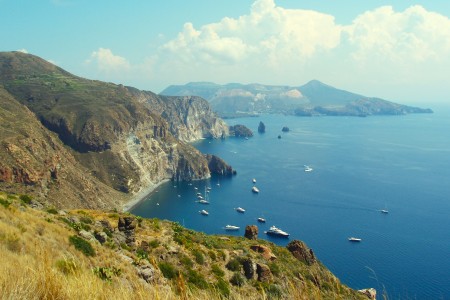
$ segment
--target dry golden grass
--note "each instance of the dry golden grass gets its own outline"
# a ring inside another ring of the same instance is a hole
[[[135,266],[121,257],[121,252],[133,258],[135,263],[139,261],[134,251],[112,249],[98,243],[92,243],[96,253],[95,257],[87,257],[69,243],[69,238],[76,232],[61,220],[61,216],[33,209],[22,204],[18,198],[0,192],[0,200],[11,202],[11,205],[0,205],[0,295],[0,299],[179,299],[223,299],[218,288],[211,284],[208,289],[193,288],[181,271],[176,279],[170,280],[163,277],[158,268],[159,255],[166,255],[167,249],[177,245],[184,256],[191,255],[190,251],[175,243],[172,238],[174,230],[168,222],[153,220],[146,221],[146,225],[136,229],[136,240],[147,240],[158,239],[162,245],[154,249],[148,260],[154,267],[156,273],[154,281],[149,285],[138,276]],[[360,297],[347,288],[342,286],[339,281],[321,266],[308,267],[308,273],[332,284],[332,293],[323,290],[310,280],[300,281],[282,274],[283,279],[278,285],[283,290],[282,299],[352,299]],[[275,299],[260,285],[255,281],[240,288],[230,285],[230,294],[228,299],[241,300],[246,299]],[[217,282],[210,272],[211,264],[225,264],[233,250],[224,250],[226,257],[214,262],[208,256],[207,248],[202,248],[197,244],[205,255],[205,265],[196,265],[192,268],[203,274],[209,283]],[[109,220],[111,224],[117,224],[118,214],[84,210],[76,210],[77,216],[86,216],[95,220]],[[102,280],[93,270],[97,267],[115,268],[121,270],[120,275],[114,276],[107,280]],[[172,257],[167,260],[181,269],[181,262]],[[239,243],[245,246],[246,240],[233,240],[226,243]],[[336,294],[340,289],[344,289],[342,295]],[[230,273],[223,278],[229,281]],[[193,238],[200,238],[194,233]]]

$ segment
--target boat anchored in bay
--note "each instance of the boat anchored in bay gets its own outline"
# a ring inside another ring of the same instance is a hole
[[[225,230],[230,231],[235,231],[240,229],[240,227],[238,226],[230,225],[226,225],[224,228]]]
[[[265,233],[269,235],[285,237],[289,237],[290,234],[274,226],[271,226],[268,231],[265,231]]]
[[[360,242],[363,240],[361,238],[351,237],[350,237],[347,239],[351,242]]]

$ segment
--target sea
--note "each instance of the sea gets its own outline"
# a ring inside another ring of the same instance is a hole
[[[432,114],[414,114],[397,116],[343,117],[302,117],[279,115],[267,115],[226,120],[229,125],[242,124],[253,130],[254,136],[250,138],[204,139],[193,144],[200,152],[218,155],[237,170],[237,175],[230,177],[214,176],[210,179],[190,182],[168,182],[161,185],[145,200],[134,207],[131,212],[142,217],[165,219],[178,222],[188,228],[211,234],[243,235],[246,225],[253,224],[259,226],[259,236],[283,247],[295,238],[304,241],[314,252],[319,260],[345,284],[354,289],[376,288],[380,299],[383,295],[390,299],[450,299],[450,109],[443,108]],[[272,224],[291,234],[289,238],[272,237],[264,233]],[[207,187],[211,188],[208,194],[209,206],[197,202],[196,193],[205,193]],[[223,230],[226,225],[240,226],[240,230],[233,232]],[[266,132],[261,134],[257,130],[260,120],[266,125]],[[256,179],[258,194],[252,193],[252,179]],[[361,242],[349,242],[348,237],[360,238]],[[206,217],[198,212],[205,208],[210,214]],[[259,216],[267,220],[265,224],[256,222]],[[246,213],[237,213],[236,207],[243,207]],[[283,126],[290,128],[289,132],[281,132]],[[305,172],[305,165],[312,168],[312,172]]]

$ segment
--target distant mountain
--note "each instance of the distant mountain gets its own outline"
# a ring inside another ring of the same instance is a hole
[[[0,52],[0,189],[23,191],[62,207],[117,207],[118,203],[136,193],[165,179],[188,180],[210,177],[207,158],[186,142],[205,137],[219,137],[228,135],[229,129],[225,122],[213,113],[207,101],[199,97],[167,97],[129,87],[77,77],[38,57],[20,52]]]
[[[207,99],[215,110],[222,116],[245,115],[251,115],[261,113],[282,113],[293,114],[301,116],[326,115],[364,116],[375,115],[398,115],[412,113],[432,113],[432,109],[425,109],[403,105],[377,98],[368,97],[335,88],[317,80],[313,80],[299,87],[252,84],[245,85],[236,83],[222,85],[206,82],[189,83],[185,85],[172,85],[162,91],[160,95],[196,95]]]

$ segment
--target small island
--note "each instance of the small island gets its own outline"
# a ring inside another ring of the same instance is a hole
[[[239,125],[230,126],[229,128],[230,136],[241,137],[247,138],[253,136],[253,132],[247,127],[243,125],[241,125],[237,124]]]

